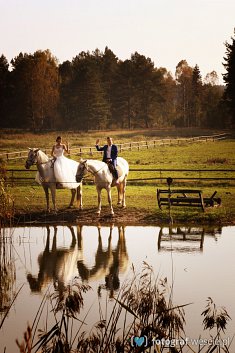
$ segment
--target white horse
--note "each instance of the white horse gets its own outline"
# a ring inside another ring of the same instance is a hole
[[[47,211],[50,212],[49,201],[49,190],[50,188],[52,200],[54,208],[54,211],[56,211],[56,189],[64,188],[56,182],[56,180],[54,173],[54,169],[52,165],[52,160],[43,152],[39,149],[33,149],[29,149],[28,157],[25,164],[25,168],[28,169],[34,164],[36,164],[38,170],[38,174],[36,177],[36,181],[40,183],[44,190],[46,198],[47,207]],[[73,205],[75,197],[77,190],[77,201],[79,204],[79,208],[82,209],[82,183],[79,183],[79,186],[71,190],[71,200],[69,206],[70,209]],[[77,162],[78,166],[80,164]]]
[[[97,160],[81,160],[78,167],[76,177],[77,182],[81,182],[84,176],[89,172],[93,175],[98,195],[98,207],[97,214],[99,215],[101,211],[101,190],[106,188],[108,196],[108,200],[110,207],[110,211],[111,215],[114,215],[112,204],[111,191],[111,187],[116,185],[113,179],[113,176],[109,169],[108,165],[104,162]],[[125,197],[127,176],[129,172],[129,166],[127,161],[121,157],[117,157],[117,169],[119,177],[118,180],[119,184],[117,185],[118,195],[118,204],[122,204],[122,207],[126,207]]]

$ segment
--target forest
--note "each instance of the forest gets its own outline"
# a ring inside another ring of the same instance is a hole
[[[153,61],[149,58],[136,52],[132,54],[130,59],[120,60],[107,46],[103,52],[98,49],[92,52],[81,52],[70,61],[66,61],[60,64],[55,56],[48,50],[38,50],[32,54],[21,53],[9,63],[4,55],[0,55],[0,128],[18,128],[33,131],[51,130],[56,129],[86,131],[94,129],[120,129],[175,127],[209,127],[230,128],[233,120],[225,98],[226,85],[219,85],[217,72],[211,71],[202,79],[199,66],[190,67],[185,59],[177,63],[174,75],[163,67],[156,67]]]

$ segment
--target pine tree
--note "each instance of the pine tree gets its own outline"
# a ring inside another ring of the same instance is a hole
[[[227,72],[223,74],[223,78],[225,82],[226,85],[224,95],[224,99],[229,109],[231,116],[232,124],[235,125],[235,38],[231,37],[232,42],[231,44],[227,42],[225,43],[226,51],[226,56],[224,57],[225,63],[223,64]],[[235,27],[234,29],[234,36],[235,34]]]
[[[0,59],[0,125],[1,127],[6,125],[9,119],[7,119],[7,115],[8,97],[8,83],[9,71],[8,69],[9,65],[7,60],[5,56],[1,54]]]
[[[201,97],[202,83],[200,71],[200,70],[197,64],[193,69],[192,78],[192,87],[191,106],[191,114],[190,118],[191,122],[190,126],[199,126],[201,125],[201,121],[200,117],[201,113]]]

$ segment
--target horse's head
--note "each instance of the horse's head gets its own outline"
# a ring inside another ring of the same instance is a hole
[[[87,165],[87,160],[81,160],[78,166],[76,176],[76,180],[79,184],[81,182],[84,177],[87,173],[88,172]]]
[[[35,149],[29,148],[28,156],[25,164],[25,168],[28,169],[34,164],[36,164],[37,160],[37,154],[39,150],[40,149]]]

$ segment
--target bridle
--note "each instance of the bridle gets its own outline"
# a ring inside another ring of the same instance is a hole
[[[30,168],[30,166],[35,165],[42,165],[47,163],[51,160],[49,160],[45,162],[38,162],[37,159],[37,154],[39,150],[39,149],[35,151],[32,150],[33,153],[31,155],[26,161],[25,167],[28,168]]]
[[[85,170],[90,173],[94,176],[106,166],[104,165],[102,165],[102,167],[96,171],[95,172],[89,169],[86,164],[86,161],[79,163],[83,165],[81,168],[81,173],[80,171],[79,176],[77,173],[76,178],[78,182],[78,178],[80,180],[83,180],[85,176],[84,177]]]
[[[80,167],[79,165],[79,169],[82,169],[80,170],[79,170],[79,174],[76,174],[76,180],[77,182],[81,182],[84,178],[84,174],[86,169],[88,173],[89,171],[86,165],[86,161],[84,162],[79,163],[83,165]]]

